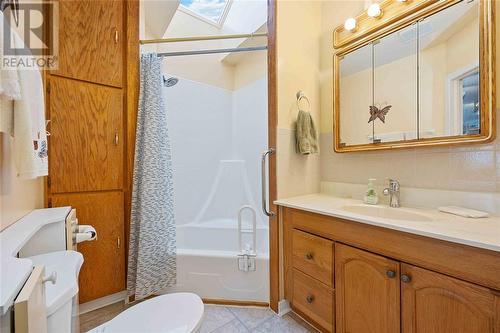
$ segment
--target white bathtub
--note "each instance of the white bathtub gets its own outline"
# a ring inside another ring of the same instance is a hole
[[[269,302],[269,275],[268,226],[257,226],[257,247],[256,270],[247,272],[238,270],[237,257],[239,250],[237,220],[214,220],[200,223],[193,223],[177,226],[177,286],[168,291],[182,291],[195,292],[201,297],[207,299],[216,299],[265,302]]]

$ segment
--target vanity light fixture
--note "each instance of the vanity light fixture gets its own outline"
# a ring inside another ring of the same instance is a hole
[[[377,3],[373,3],[368,7],[367,12],[368,16],[373,17],[371,18],[376,18],[382,15],[382,11],[379,4]]]
[[[357,25],[357,22],[355,18],[349,18],[345,21],[344,26],[345,30],[350,31],[352,31],[351,32],[355,30]]]

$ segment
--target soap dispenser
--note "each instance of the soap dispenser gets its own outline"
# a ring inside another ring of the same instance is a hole
[[[376,179],[370,178],[368,182],[368,187],[366,193],[364,197],[364,203],[372,205],[376,205],[378,202],[378,197],[376,192],[374,188],[373,182],[377,180]]]

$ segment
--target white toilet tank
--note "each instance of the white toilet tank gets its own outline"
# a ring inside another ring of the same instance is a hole
[[[30,257],[34,265],[41,266],[45,266],[45,275],[49,276],[55,272],[55,284],[49,282],[45,283],[46,301],[47,323],[48,333],[74,333],[79,332],[78,311],[78,277],[80,269],[83,263],[83,257],[81,253],[73,251],[58,251]]]

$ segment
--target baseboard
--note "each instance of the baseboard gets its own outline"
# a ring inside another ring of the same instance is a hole
[[[127,295],[127,291],[124,291],[113,294],[81,304],[79,306],[79,313],[80,315],[91,311],[96,310],[105,306],[116,303],[120,301],[125,301],[125,299]]]
[[[285,315],[291,311],[291,309],[289,301],[285,300],[282,300],[278,302],[278,315],[281,317]]]
[[[203,298],[203,302],[206,304],[224,305],[239,306],[246,306],[265,307],[269,307],[269,302],[249,301],[234,300],[216,299],[211,299]]]

